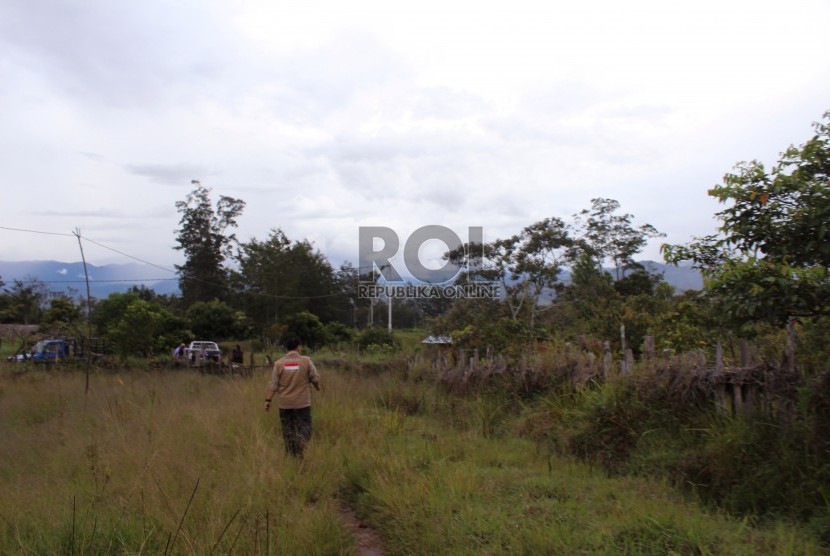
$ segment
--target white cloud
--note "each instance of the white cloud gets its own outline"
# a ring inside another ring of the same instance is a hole
[[[487,239],[502,237],[546,216],[570,217],[597,197],[615,198],[640,221],[654,224],[677,242],[712,231],[715,205],[704,192],[738,161],[755,157],[771,163],[785,146],[808,139],[811,123],[825,111],[830,71],[824,40],[830,5],[823,1],[633,2],[440,1],[278,3],[252,0],[119,3],[71,0],[49,5],[13,0],[0,4],[0,180],[4,210],[0,226],[67,233],[79,227],[85,236],[133,256],[167,265],[180,261],[181,253],[172,249],[179,217],[173,204],[188,195],[191,179],[247,202],[237,235],[243,241],[281,227],[291,239],[310,239],[335,263],[356,257],[359,225],[389,225],[404,234],[426,224],[445,224],[462,231],[468,226],[484,226]],[[70,258],[78,251],[76,238],[0,230],[0,260]],[[119,261],[120,254],[91,245],[87,254],[96,263]]]

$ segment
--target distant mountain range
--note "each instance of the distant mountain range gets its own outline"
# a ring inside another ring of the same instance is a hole
[[[131,287],[143,285],[159,294],[179,294],[178,278],[174,273],[149,265],[134,263],[96,266],[88,263],[87,267],[90,277],[90,290],[93,297],[104,298],[112,293],[125,292]],[[0,261],[0,279],[6,283],[6,287],[15,280],[37,280],[45,284],[50,291],[66,293],[73,297],[86,294],[83,263],[79,262],[68,263],[53,261],[24,261],[12,262]],[[663,276],[664,280],[675,287],[677,292],[702,288],[702,279],[700,272],[687,265],[674,266],[651,261],[640,261],[649,272]],[[570,282],[570,275],[566,270],[560,278],[565,283]]]
[[[149,265],[134,263],[122,264],[99,265],[86,264],[89,275],[91,296],[103,299],[112,293],[125,292],[131,287],[143,285],[159,294],[179,294],[178,277],[171,272]],[[44,284],[50,291],[66,293],[73,297],[87,295],[83,262],[33,261],[0,261],[0,278],[8,287],[15,280],[23,281],[36,280]]]
[[[663,276],[663,280],[675,287],[677,293],[689,290],[699,290],[703,288],[703,280],[700,271],[691,267],[690,263],[682,263],[678,266],[655,262],[656,261],[640,261],[648,272]]]

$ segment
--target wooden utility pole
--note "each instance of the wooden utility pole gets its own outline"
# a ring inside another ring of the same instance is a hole
[[[73,233],[76,237],[78,241],[80,251],[84,269],[87,295],[87,309],[86,314],[87,336],[87,340],[85,348],[86,363],[85,382],[85,393],[89,392],[89,380],[91,360],[91,355],[90,351],[91,347],[91,296],[88,271],[82,244],[81,239],[81,232],[77,227]]]

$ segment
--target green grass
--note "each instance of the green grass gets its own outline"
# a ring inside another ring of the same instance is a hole
[[[356,553],[355,541],[339,519],[339,502],[346,501],[382,536],[388,554],[758,554],[809,554],[821,551],[800,529],[782,524],[759,527],[699,508],[659,482],[632,478],[610,478],[586,465],[539,450],[537,444],[510,434],[515,409],[483,396],[461,398],[443,393],[425,381],[404,381],[389,373],[379,375],[331,370],[320,362],[324,390],[315,396],[314,437],[302,462],[284,455],[275,414],[261,410],[267,370],[259,370],[250,378],[203,375],[191,371],[97,374],[92,377],[90,394],[84,395],[84,373],[35,370],[24,375],[0,368],[0,431],[4,447],[0,467],[0,553],[15,553],[334,554]]]

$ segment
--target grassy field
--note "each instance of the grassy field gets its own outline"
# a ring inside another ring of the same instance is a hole
[[[355,554],[355,540],[340,518],[340,504],[347,503],[382,537],[387,554],[818,554],[822,551],[795,527],[777,523],[763,527],[700,509],[659,482],[629,478],[611,478],[582,464],[547,453],[511,433],[512,412],[502,404],[482,397],[460,398],[443,393],[427,382],[404,381],[393,373],[337,372],[321,364],[324,383],[314,405],[314,437],[302,462],[284,456],[275,413],[264,413],[262,401],[267,372],[259,371],[249,378],[202,375],[188,370],[161,372],[135,371],[92,375],[90,393],[84,394],[84,373],[50,370],[18,372],[10,366],[0,368],[0,433],[3,447],[0,470],[0,553],[44,554],[159,553],[186,554]]]

